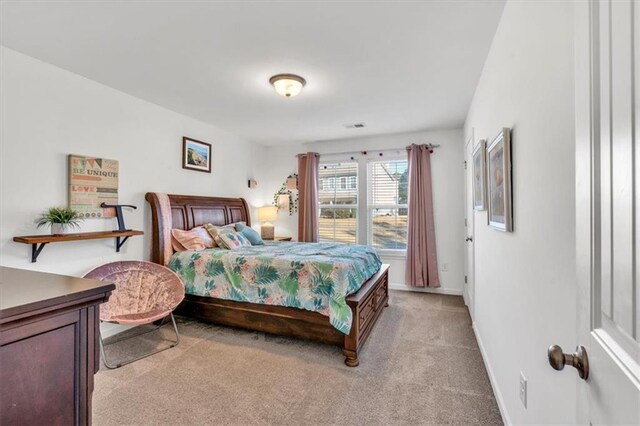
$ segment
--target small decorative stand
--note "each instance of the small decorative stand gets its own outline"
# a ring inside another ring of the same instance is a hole
[[[116,210],[116,214],[118,225],[118,230],[113,232],[122,231],[127,231],[126,227],[124,223],[124,219],[123,214],[122,207],[126,207],[130,208],[137,209],[137,207],[132,205],[109,205],[103,202],[100,206],[102,208],[113,208]]]

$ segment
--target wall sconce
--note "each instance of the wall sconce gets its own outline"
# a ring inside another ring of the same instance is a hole
[[[297,179],[297,175],[293,176],[289,176],[286,181],[286,183],[285,185],[287,189],[299,189],[297,188],[298,184]]]
[[[277,206],[279,211],[286,211],[288,214],[290,207],[290,195],[288,194],[279,194],[277,200]]]
[[[257,181],[253,179],[249,179],[248,182],[248,188],[253,189],[257,187]]]

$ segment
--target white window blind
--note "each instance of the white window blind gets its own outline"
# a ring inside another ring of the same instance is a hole
[[[407,241],[408,165],[408,160],[395,160],[391,161],[372,161],[368,163],[368,214],[369,244],[379,249],[405,250]]]
[[[319,232],[320,242],[334,241],[355,244],[357,240],[357,222],[358,192],[357,184],[358,164],[354,162],[345,162],[343,163],[321,163],[319,173]]]

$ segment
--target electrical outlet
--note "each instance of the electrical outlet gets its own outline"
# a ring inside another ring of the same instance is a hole
[[[520,373],[519,394],[521,401],[526,410],[527,406],[527,380],[522,371]]]
[[[448,272],[449,268],[448,267],[448,263],[442,263],[442,264],[441,268],[442,272]]]

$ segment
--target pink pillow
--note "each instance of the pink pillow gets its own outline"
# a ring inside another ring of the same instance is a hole
[[[205,228],[204,226],[199,226],[192,229],[191,232],[195,232],[200,238],[204,243],[206,248],[212,248],[217,246],[216,242]]]
[[[200,226],[188,231],[177,229],[172,229],[171,233],[172,237],[172,245],[175,251],[183,251],[202,250],[206,248],[210,248],[215,246],[215,243],[204,227]]]

